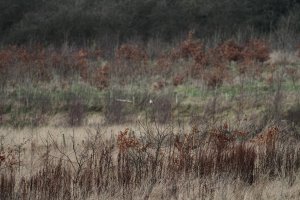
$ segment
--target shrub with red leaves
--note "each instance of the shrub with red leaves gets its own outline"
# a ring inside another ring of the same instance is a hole
[[[239,45],[233,40],[228,40],[226,41],[217,47],[217,50],[221,57],[226,60],[231,61],[240,61],[243,57],[242,55],[243,47]]]
[[[218,67],[214,67],[214,68],[206,70],[204,75],[204,79],[206,83],[209,88],[213,88],[213,89],[221,86],[223,83],[227,75],[226,70],[223,68]]]
[[[204,52],[204,48],[201,42],[195,39],[194,38],[194,32],[192,31],[191,30],[188,34],[187,38],[180,44],[178,48],[173,50],[171,57],[175,60],[181,58],[187,59],[188,58],[199,59],[201,60],[203,56]]]
[[[94,83],[97,88],[102,89],[107,88],[109,85],[110,78],[109,77],[109,65],[106,65],[102,67],[96,69],[94,73]]]
[[[248,41],[243,50],[242,53],[243,56],[245,61],[262,62],[263,62],[267,61],[270,57],[270,48],[268,44],[265,41],[257,39],[253,39],[249,41]]]
[[[185,76],[181,74],[177,74],[173,79],[173,85],[175,86],[182,85],[184,81],[185,77]]]
[[[134,44],[122,44],[116,51],[116,58],[118,62],[125,61],[130,61],[136,63],[140,63],[144,62],[144,63],[148,60],[148,56],[145,50],[139,47],[138,45]]]

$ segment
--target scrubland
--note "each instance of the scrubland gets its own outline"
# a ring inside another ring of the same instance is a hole
[[[267,39],[253,38],[243,41],[233,39],[214,44],[197,39],[191,31],[184,40],[171,44],[163,44],[153,41],[146,44],[130,42],[121,44],[112,51],[95,46],[80,48],[66,44],[60,48],[40,45],[14,46],[4,46],[0,50],[0,199],[300,199],[300,193],[300,53],[296,44],[292,50],[275,49]]]

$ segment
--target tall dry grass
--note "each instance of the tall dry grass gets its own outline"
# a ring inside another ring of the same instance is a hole
[[[50,134],[48,142],[44,146],[40,157],[41,161],[39,167],[27,175],[20,173],[20,169],[29,167],[24,160],[29,158],[18,156],[18,150],[3,148],[1,155],[1,179],[0,183],[1,199],[154,199],[184,199],[188,198],[205,199],[229,199],[231,194],[237,200],[239,195],[244,196],[248,193],[246,187],[256,191],[263,181],[272,185],[277,180],[284,181],[279,184],[286,184],[287,190],[298,185],[300,161],[300,138],[298,133],[290,127],[277,124],[270,124],[257,134],[244,130],[237,129],[226,123],[221,126],[205,128],[192,127],[190,132],[184,133],[176,132],[172,125],[163,127],[157,124],[141,123],[140,132],[135,132],[127,128],[111,139],[103,138],[100,129],[80,143],[76,142],[74,134],[70,140],[61,144]],[[243,188],[243,193],[239,194],[235,187]],[[32,146],[31,151],[35,151]]]

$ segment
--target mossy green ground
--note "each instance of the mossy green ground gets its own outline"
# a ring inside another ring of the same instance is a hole
[[[60,113],[67,113],[74,101],[80,101],[86,113],[96,113],[101,116],[110,102],[117,100],[127,100],[123,105],[123,109],[127,110],[126,114],[132,116],[144,115],[150,105],[149,100],[154,100],[160,96],[166,96],[171,100],[173,117],[182,117],[189,118],[191,114],[202,115],[212,106],[211,103],[216,99],[216,112],[220,115],[225,115],[231,119],[238,108],[244,114],[254,112],[262,112],[268,110],[274,101],[276,93],[280,91],[282,111],[284,113],[290,109],[299,105],[300,87],[299,81],[295,83],[288,79],[282,81],[282,85],[279,89],[277,83],[269,84],[264,81],[244,81],[243,84],[237,83],[224,84],[220,87],[215,89],[209,89],[200,84],[196,84],[194,80],[187,81],[182,85],[176,87],[171,84],[166,84],[166,86],[160,90],[155,90],[148,85],[140,81],[131,83],[127,85],[112,84],[109,88],[102,90],[80,81],[73,81],[63,85],[58,82],[43,83],[37,84],[30,83],[2,88],[0,92],[1,100],[1,111],[3,118],[2,125],[15,126],[29,126],[33,124],[31,120],[44,116],[42,115],[51,116]]]

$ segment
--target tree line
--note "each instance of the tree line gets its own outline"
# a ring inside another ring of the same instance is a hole
[[[204,37],[209,36],[217,32],[221,33],[229,37],[238,32],[252,32],[265,34],[273,32],[288,24],[289,29],[295,32],[300,32],[300,0],[62,0],[0,0],[0,42],[19,44],[31,42],[54,43],[60,43],[65,41],[69,41],[77,43],[107,39],[122,41],[134,38],[139,38],[144,41],[153,38],[169,41],[190,30],[194,30],[199,37]]]

